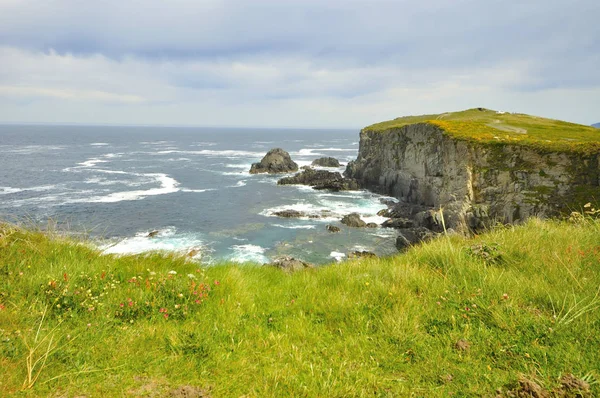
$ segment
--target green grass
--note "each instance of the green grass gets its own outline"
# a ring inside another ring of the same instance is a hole
[[[364,129],[371,131],[384,131],[417,123],[430,123],[442,128],[449,135],[459,139],[483,143],[502,144],[506,143],[529,146],[544,150],[576,152],[590,154],[600,153],[600,131],[593,127],[522,114],[504,113],[502,114],[492,110],[469,109],[464,111],[447,113],[435,115],[409,116],[375,124]]]
[[[582,218],[575,222],[530,220],[522,226],[502,227],[476,238],[445,237],[395,257],[347,262],[291,274],[267,267],[226,264],[203,268],[180,257],[160,255],[118,257],[102,256],[94,248],[51,234],[27,231],[5,224],[0,230],[0,396],[161,396],[180,386],[189,385],[208,389],[214,397],[325,396],[329,397],[374,396],[464,397],[493,396],[496,389],[513,387],[521,374],[552,390],[562,375],[571,373],[590,382],[593,396],[600,396],[600,385],[595,382],[600,376],[600,221]],[[459,338],[468,340],[471,349],[462,352],[454,347]]]

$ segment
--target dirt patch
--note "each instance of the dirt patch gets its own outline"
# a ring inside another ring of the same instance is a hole
[[[467,351],[470,349],[471,345],[471,343],[464,339],[460,339],[455,343],[454,348],[459,351]]]
[[[585,380],[578,378],[571,374],[568,374],[563,376],[560,380],[561,385],[555,392],[555,396],[559,397],[570,398],[586,398],[591,397],[590,386]]]
[[[550,398],[551,396],[549,391],[545,389],[536,382],[525,377],[521,376],[518,381],[518,385],[512,389],[509,390],[505,393],[500,392],[495,398]]]
[[[198,387],[190,386],[183,386],[171,391],[167,395],[167,397],[176,398],[211,398],[210,392],[204,389]]]
[[[578,378],[571,374],[567,374],[560,378],[560,386],[550,391],[544,388],[535,381],[522,376],[518,379],[518,385],[510,389],[504,393],[498,389],[496,398],[591,398],[590,385],[585,380]]]

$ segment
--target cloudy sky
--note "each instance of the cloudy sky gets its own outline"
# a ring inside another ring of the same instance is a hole
[[[111,124],[354,128],[408,114],[435,113],[481,106],[499,110],[523,112],[588,124],[600,121],[600,0],[275,0],[0,0],[0,122],[33,122]]]

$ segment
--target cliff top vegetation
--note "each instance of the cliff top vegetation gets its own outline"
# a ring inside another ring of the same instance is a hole
[[[417,123],[430,123],[441,128],[452,137],[465,140],[491,144],[513,144],[530,146],[543,150],[566,152],[577,152],[589,154],[600,153],[600,132],[594,127],[517,113],[500,112],[483,108],[476,108],[463,111],[426,115],[401,117],[369,126],[363,130],[376,131],[382,131],[398,128]]]

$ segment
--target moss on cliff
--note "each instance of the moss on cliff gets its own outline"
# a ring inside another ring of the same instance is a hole
[[[593,127],[522,114],[518,114],[499,112],[482,108],[476,108],[463,111],[440,114],[402,117],[392,120],[375,124],[365,128],[365,130],[382,131],[403,127],[407,125],[419,123],[428,123],[438,126],[447,134],[458,139],[490,144],[504,144],[523,145],[546,151],[575,152],[588,154],[600,153],[600,132]]]

